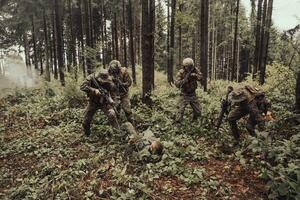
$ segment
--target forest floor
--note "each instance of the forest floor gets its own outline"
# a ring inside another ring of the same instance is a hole
[[[81,120],[86,102],[86,97],[79,91],[76,82],[64,89],[58,89],[48,86],[36,89],[31,89],[14,92],[0,100],[0,199],[172,199],[268,199],[270,178],[266,178],[264,164],[266,163],[265,152],[256,149],[264,140],[260,141],[243,133],[243,141],[239,147],[231,147],[232,137],[225,122],[219,134],[213,128],[213,121],[217,115],[219,100],[225,92],[226,88],[220,92],[221,85],[226,83],[219,83],[210,85],[216,88],[208,94],[198,91],[203,107],[203,117],[195,122],[190,122],[191,109],[187,111],[185,120],[181,128],[177,130],[173,127],[177,90],[168,86],[160,87],[154,97],[155,104],[151,110],[140,102],[137,88],[133,89],[131,100],[135,116],[138,122],[137,129],[141,131],[151,129],[164,145],[164,155],[161,161],[157,163],[143,163],[131,157],[126,157],[123,152],[126,147],[126,134],[121,131],[114,130],[109,127],[105,118],[100,112],[96,115],[93,125],[93,134],[88,138],[82,136]]]

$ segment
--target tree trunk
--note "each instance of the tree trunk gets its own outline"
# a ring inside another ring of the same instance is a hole
[[[152,103],[151,98],[151,93],[154,88],[154,45],[155,23],[155,0],[143,0],[142,3],[142,59],[143,91],[143,102],[149,105],[153,104]]]
[[[55,13],[53,10],[52,24],[52,28],[53,42],[52,40],[53,44],[52,43],[53,47],[53,55],[54,71],[54,78],[57,79],[58,79],[58,74],[57,57],[57,39],[56,34],[57,36],[56,25]]]
[[[118,32],[117,21],[117,17],[115,12],[114,15],[114,37],[115,49],[116,59],[119,60],[119,51],[118,36]]]
[[[261,24],[262,6],[263,0],[258,0],[257,20],[256,31],[256,38],[255,49],[254,58],[253,75],[253,79],[255,79],[259,68],[260,53],[261,35]]]
[[[169,83],[173,83],[174,81],[173,77],[174,63],[174,57],[175,39],[175,24],[176,0],[171,0],[171,11],[172,9],[171,18],[170,35],[170,54],[168,58],[169,59],[168,66],[167,75],[168,73],[168,81]]]
[[[44,9],[43,21],[44,29],[44,34],[45,48],[44,46],[45,50],[45,59],[46,63],[45,74],[45,79],[46,81],[50,81],[50,72],[49,55],[49,51],[48,34],[47,26],[46,13]]]
[[[37,50],[37,45],[36,36],[35,25],[34,21],[34,17],[32,14],[32,32],[33,48],[34,64],[36,70],[38,69],[38,65]]]
[[[86,45],[88,48],[92,48],[91,33],[91,28],[89,10],[89,0],[84,0],[85,19],[85,25],[86,41]],[[87,73],[88,75],[92,73],[92,65],[90,55],[87,55],[86,60],[86,67]]]
[[[63,36],[62,17],[61,12],[62,7],[61,3],[59,0],[55,0],[55,7],[56,25],[56,31],[57,47],[57,51],[58,65],[59,75],[60,81],[62,86],[65,86],[64,69],[64,64],[63,57],[64,53],[63,46]]]
[[[262,86],[265,82],[265,79],[266,67],[268,55],[268,49],[269,43],[270,31],[272,20],[273,2],[273,0],[269,0],[268,5],[267,16],[266,21],[265,36],[263,41],[262,56],[262,60],[260,76],[260,83]]]
[[[178,28],[178,67],[180,67],[182,60],[182,28],[181,21]],[[183,3],[180,3],[179,6],[179,12],[182,13],[183,5]]]
[[[81,62],[80,65],[82,66],[83,74],[84,77],[86,77],[85,59],[85,55],[84,38],[84,32],[83,34],[84,27],[83,20],[84,22],[83,18],[82,9],[82,0],[79,0],[78,4],[79,10],[79,23],[80,27],[79,30],[79,34],[81,50],[81,60],[80,58]]]
[[[125,0],[123,0],[123,42],[124,48],[123,46],[124,50],[124,66],[127,68],[128,67],[127,62],[127,44],[126,40],[127,42],[126,35],[126,18],[125,11],[126,13],[125,4]]]
[[[129,32],[130,36],[130,42],[129,40],[130,46],[131,58],[132,72],[133,82],[136,86],[136,75],[135,62],[134,45],[133,29],[134,25],[133,16],[132,14],[133,12],[131,0],[129,0],[129,2],[128,9],[129,7],[128,14],[129,14],[128,17]]]
[[[173,72],[171,72],[171,68],[169,67],[170,65],[170,0],[167,0],[167,74],[168,78],[167,78],[169,83],[172,83]],[[169,74],[169,73],[172,74],[172,78]]]
[[[201,45],[200,54],[200,61],[201,71],[203,75],[203,82],[202,82],[204,89],[204,91],[207,91],[207,85],[208,65],[208,27],[209,7],[209,1],[207,0],[202,0],[201,3],[201,18],[200,22],[201,30],[200,41]]]
[[[75,80],[77,80],[77,68],[76,51],[76,38],[74,34],[75,34],[73,20],[73,8],[71,0],[69,0],[68,5],[69,9],[70,31],[70,38],[71,36],[70,48],[71,54],[72,66]]]
[[[297,74],[297,78],[296,89],[296,110],[295,108],[296,112],[296,113],[300,113],[300,69]]]
[[[238,32],[239,18],[239,14],[240,0],[237,0],[236,11],[235,25],[234,38],[234,44],[233,57],[232,74],[232,81],[238,79],[237,74],[237,61],[238,63],[237,56],[237,51],[238,47],[237,49],[238,43]]]

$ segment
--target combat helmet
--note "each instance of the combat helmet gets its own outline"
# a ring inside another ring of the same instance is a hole
[[[117,60],[112,60],[109,64],[109,68],[108,70],[109,74],[115,75],[120,73],[121,69],[121,63]]]
[[[182,63],[182,66],[187,69],[190,70],[193,68],[194,68],[194,62],[192,58],[185,58]]]

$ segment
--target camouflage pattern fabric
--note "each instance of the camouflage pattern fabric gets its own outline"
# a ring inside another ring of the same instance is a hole
[[[251,86],[246,86],[243,88],[241,88],[233,92],[233,95],[230,96],[230,101],[232,105],[228,117],[229,124],[233,135],[236,140],[239,140],[240,136],[237,124],[238,120],[249,114],[249,117],[247,122],[246,127],[250,135],[255,136],[255,129],[256,125],[259,125],[259,128],[263,128],[264,121],[263,112],[265,115],[270,107],[270,103],[265,97],[263,92]]]
[[[186,80],[185,81],[186,76],[189,72],[183,69],[182,69],[178,72],[175,83],[176,87],[180,89],[181,93],[178,102],[178,110],[176,116],[176,122],[178,123],[182,122],[185,109],[187,105],[191,105],[191,106],[193,110],[193,118],[195,119],[201,115],[201,106],[199,101],[196,95],[196,90],[199,84],[196,82],[201,80],[201,74],[195,67],[193,73],[200,75],[197,77],[190,77]]]
[[[108,91],[115,102],[116,102],[118,96],[117,94],[117,90],[116,86],[113,82],[111,76],[109,76],[107,71],[106,70],[102,70],[102,71],[94,73],[88,76],[85,81],[84,81],[80,87],[80,89],[86,93],[87,93],[88,97],[89,97],[88,104],[85,110],[84,114],[83,127],[86,135],[90,135],[90,128],[93,117],[97,111],[98,110],[102,110],[104,113],[108,118],[109,122],[114,128],[118,128],[117,114],[114,109],[113,105],[110,105],[102,95],[98,96],[96,95],[97,87],[93,82],[93,78],[95,78],[99,85]]]

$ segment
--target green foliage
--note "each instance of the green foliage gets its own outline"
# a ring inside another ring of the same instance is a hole
[[[190,122],[192,111],[188,107],[183,124],[180,128],[175,128],[173,124],[176,110],[176,98],[179,94],[178,90],[165,84],[162,73],[157,74],[157,85],[153,99],[156,105],[151,109],[141,103],[138,87],[132,89],[132,102],[135,118],[142,120],[137,130],[142,131],[150,128],[156,136],[160,138],[164,146],[164,154],[161,161],[157,163],[143,163],[134,156],[126,157],[124,153],[126,146],[126,134],[121,131],[117,131],[110,128],[104,115],[98,112],[93,122],[92,135],[89,139],[82,137],[81,122],[86,98],[74,81],[62,89],[55,84],[45,85],[38,89],[18,91],[14,94],[3,99],[5,105],[0,107],[4,115],[0,117],[6,122],[0,126],[0,144],[1,158],[7,159],[0,169],[0,187],[10,184],[0,196],[16,199],[81,198],[92,199],[99,198],[122,199],[144,199],[162,196],[167,198],[182,190],[194,195],[196,187],[200,189],[194,198],[199,198],[221,196],[225,198],[230,198],[234,191],[223,170],[233,167],[235,163],[246,169],[245,174],[261,168],[261,178],[268,180],[269,198],[275,198],[297,199],[299,194],[299,126],[295,126],[289,119],[293,108],[294,94],[292,89],[295,83],[292,71],[278,64],[269,67],[267,83],[264,88],[267,92],[268,98],[272,99],[275,122],[268,124],[266,131],[259,133],[259,138],[246,137],[239,148],[231,150],[232,154],[224,151],[225,146],[232,143],[232,138],[225,120],[219,134],[214,131],[214,121],[218,115],[221,97],[225,95],[228,83],[224,81],[215,81],[210,83],[208,93],[198,90],[198,94],[203,106],[202,118],[195,122]],[[220,160],[220,166],[212,172],[214,165],[209,163],[216,159]],[[244,84],[256,84],[248,79]],[[17,181],[11,183],[13,175]],[[231,84],[237,88],[236,83]]]

